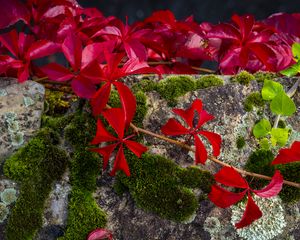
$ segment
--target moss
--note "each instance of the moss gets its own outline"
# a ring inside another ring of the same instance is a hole
[[[21,186],[20,193],[15,205],[9,218],[5,233],[7,240],[26,239],[31,239],[42,225],[42,215],[45,201],[47,198],[51,189],[51,186],[54,181],[59,179],[64,172],[68,161],[68,157],[65,151],[59,148],[57,145],[59,143],[57,134],[49,129],[42,129],[27,145],[21,148],[5,162],[4,169],[5,175],[15,180],[20,182]]]
[[[278,124],[278,128],[282,128],[285,129],[286,128],[286,124],[283,120],[279,120]]]
[[[244,85],[248,85],[251,81],[255,80],[255,79],[254,75],[253,75],[246,71],[242,71],[236,75],[233,77],[232,77],[231,81],[233,82],[237,82]]]
[[[46,110],[47,115],[54,116],[58,116],[66,113],[66,112],[70,107],[70,103],[75,101],[76,99],[77,101],[77,97],[71,96],[59,91],[46,90],[45,98],[46,106],[45,105],[47,112]]]
[[[239,136],[236,141],[236,146],[238,149],[242,149],[246,144],[245,138],[243,136]]]
[[[196,80],[196,89],[202,89],[214,86],[220,86],[224,85],[224,80],[219,77],[218,77],[214,75],[205,75]]]
[[[300,163],[293,163],[278,165],[271,165],[271,163],[274,159],[274,154],[269,150],[265,150],[261,149],[256,151],[252,153],[247,162],[244,170],[252,171],[253,172],[270,176],[274,176],[275,169],[279,169],[285,180],[293,181],[300,183],[299,173],[300,169]],[[297,202],[300,198],[300,189],[293,187],[284,185],[279,195],[283,202],[288,203],[292,203]],[[269,183],[269,181],[258,179],[248,179],[251,180],[251,187],[258,189],[262,188]]]
[[[253,109],[253,107],[264,107],[265,103],[261,95],[262,94],[258,92],[254,92],[247,96],[246,100],[245,98],[244,106],[244,110],[248,112],[252,111]]]
[[[157,86],[158,84],[152,80],[148,79],[143,79],[140,81],[132,87],[132,89],[134,92],[141,91],[146,92],[153,91],[157,89]]]
[[[182,75],[183,76],[171,76],[164,79],[159,82],[156,88],[157,92],[171,104],[175,104],[177,100],[178,97],[182,96],[191,91],[195,90],[195,82],[194,78],[190,76],[186,76]]]
[[[264,80],[275,80],[273,79],[279,76],[275,73],[271,72],[265,72],[259,71],[253,74],[256,80],[256,81],[260,82],[264,82]]]
[[[45,115],[42,116],[41,127],[46,127],[51,128],[57,131],[62,131],[69,123],[72,120],[73,116],[72,114],[68,115],[67,115],[59,117],[53,117]]]
[[[81,240],[85,240],[89,232],[97,228],[103,228],[106,224],[106,215],[101,208],[100,209],[92,195],[92,194],[96,189],[96,180],[101,170],[101,159],[98,154],[88,151],[86,147],[95,134],[95,120],[90,114],[83,112],[78,112],[70,123],[65,129],[65,136],[72,145],[74,149],[74,152],[70,164],[70,177],[72,188],[69,205],[67,224],[65,234],[60,240],[71,240],[76,239]],[[78,128],[82,131],[77,131]]]
[[[130,167],[131,173],[131,177],[126,177],[124,173],[121,172],[117,174],[115,189],[123,191],[128,188],[137,205],[146,210],[156,213],[162,217],[177,221],[184,221],[189,219],[194,213],[198,207],[198,201],[189,187],[202,187],[205,192],[209,191],[209,189],[212,183],[212,177],[209,173],[196,168],[183,169],[178,166],[172,161],[161,156],[148,154],[144,154],[140,159],[128,152],[126,152],[126,158]]]

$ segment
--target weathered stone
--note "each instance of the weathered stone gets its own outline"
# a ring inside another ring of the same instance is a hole
[[[0,78],[0,163],[14,151],[28,141],[33,134],[40,128],[40,121],[44,104],[44,97],[45,91],[43,86],[33,81],[27,81],[22,84],[18,83],[16,79],[10,78]]]

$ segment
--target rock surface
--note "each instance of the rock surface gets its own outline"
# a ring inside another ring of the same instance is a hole
[[[0,78],[0,163],[15,150],[28,141],[33,134],[40,128],[40,122],[44,104],[44,98],[45,90],[43,86],[33,81],[27,81],[22,84],[18,83],[16,79],[10,78]]]

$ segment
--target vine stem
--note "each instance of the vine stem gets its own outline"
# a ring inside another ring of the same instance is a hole
[[[190,151],[195,152],[195,149],[188,145],[180,141],[172,139],[162,135],[154,133],[148,130],[141,128],[138,127],[131,123],[130,125],[134,130],[135,131],[149,135],[168,142],[174,144],[175,144]],[[246,175],[258,178],[267,180],[271,180],[272,178],[268,176],[251,172],[246,171],[232,166],[229,164],[225,163],[213,156],[209,155],[208,159],[222,166],[231,167],[235,169],[238,172],[244,175]],[[290,182],[292,181],[283,180],[284,184],[298,188],[300,188],[300,183]]]
[[[294,85],[288,90],[287,94],[290,98],[291,97],[295,94],[300,83],[300,79],[298,79]],[[279,115],[281,114],[277,115],[274,121],[273,128],[277,128],[278,126],[278,125],[281,115]]]

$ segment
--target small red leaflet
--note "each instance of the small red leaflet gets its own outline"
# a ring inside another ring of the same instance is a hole
[[[173,118],[169,119],[167,123],[161,128],[162,133],[166,135],[174,136],[183,135],[189,135],[194,138],[195,148],[195,162],[196,164],[200,163],[204,164],[207,159],[207,152],[205,147],[202,141],[200,140],[199,135],[203,136],[209,141],[212,146],[213,150],[213,155],[217,157],[220,153],[221,137],[217,134],[209,131],[201,130],[202,125],[211,120],[215,118],[206,112],[206,111],[202,109],[202,102],[200,99],[196,99],[192,104],[191,107],[186,110],[180,109],[173,109],[173,112],[181,117],[185,121],[188,126],[188,129],[180,124],[177,120]],[[198,120],[196,125],[193,123],[198,113]]]
[[[212,189],[208,196],[211,201],[217,206],[222,208],[226,208],[234,204],[243,199],[246,194],[247,194],[248,199],[245,211],[240,222],[235,224],[236,228],[240,228],[245,227],[249,225],[253,222],[261,217],[262,213],[259,208],[255,203],[251,195],[251,191],[252,192],[260,197],[267,198],[274,197],[281,191],[283,183],[283,177],[277,169],[271,181],[267,186],[260,190],[251,189],[246,181],[234,168],[230,167],[223,167],[219,172],[215,174],[215,180],[221,184],[229,187],[233,187],[245,189],[241,192],[230,192],[216,184],[212,186]]]
[[[295,141],[290,148],[281,149],[279,152],[279,153],[272,163],[273,164],[286,164],[288,163],[300,161],[300,141]]]
[[[128,176],[130,176],[130,172],[124,153],[124,145],[134,153],[137,157],[141,157],[142,154],[147,151],[147,148],[141,144],[133,141],[129,139],[135,136],[135,134],[129,135],[131,136],[124,137],[125,126],[126,126],[124,110],[121,108],[111,108],[103,111],[102,114],[115,131],[117,135],[117,137],[110,134],[105,128],[103,124],[100,119],[98,119],[97,126],[97,130],[95,138],[92,140],[91,144],[95,145],[106,142],[115,142],[99,148],[90,149],[91,151],[99,153],[103,158],[103,169],[106,169],[111,155],[116,148],[119,147],[115,159],[113,168],[110,175],[115,175],[117,170],[121,170]]]
[[[105,229],[99,228],[96,229],[89,233],[89,235],[88,235],[86,240],[102,240],[106,239],[111,240],[113,239],[113,236],[111,232]]]

